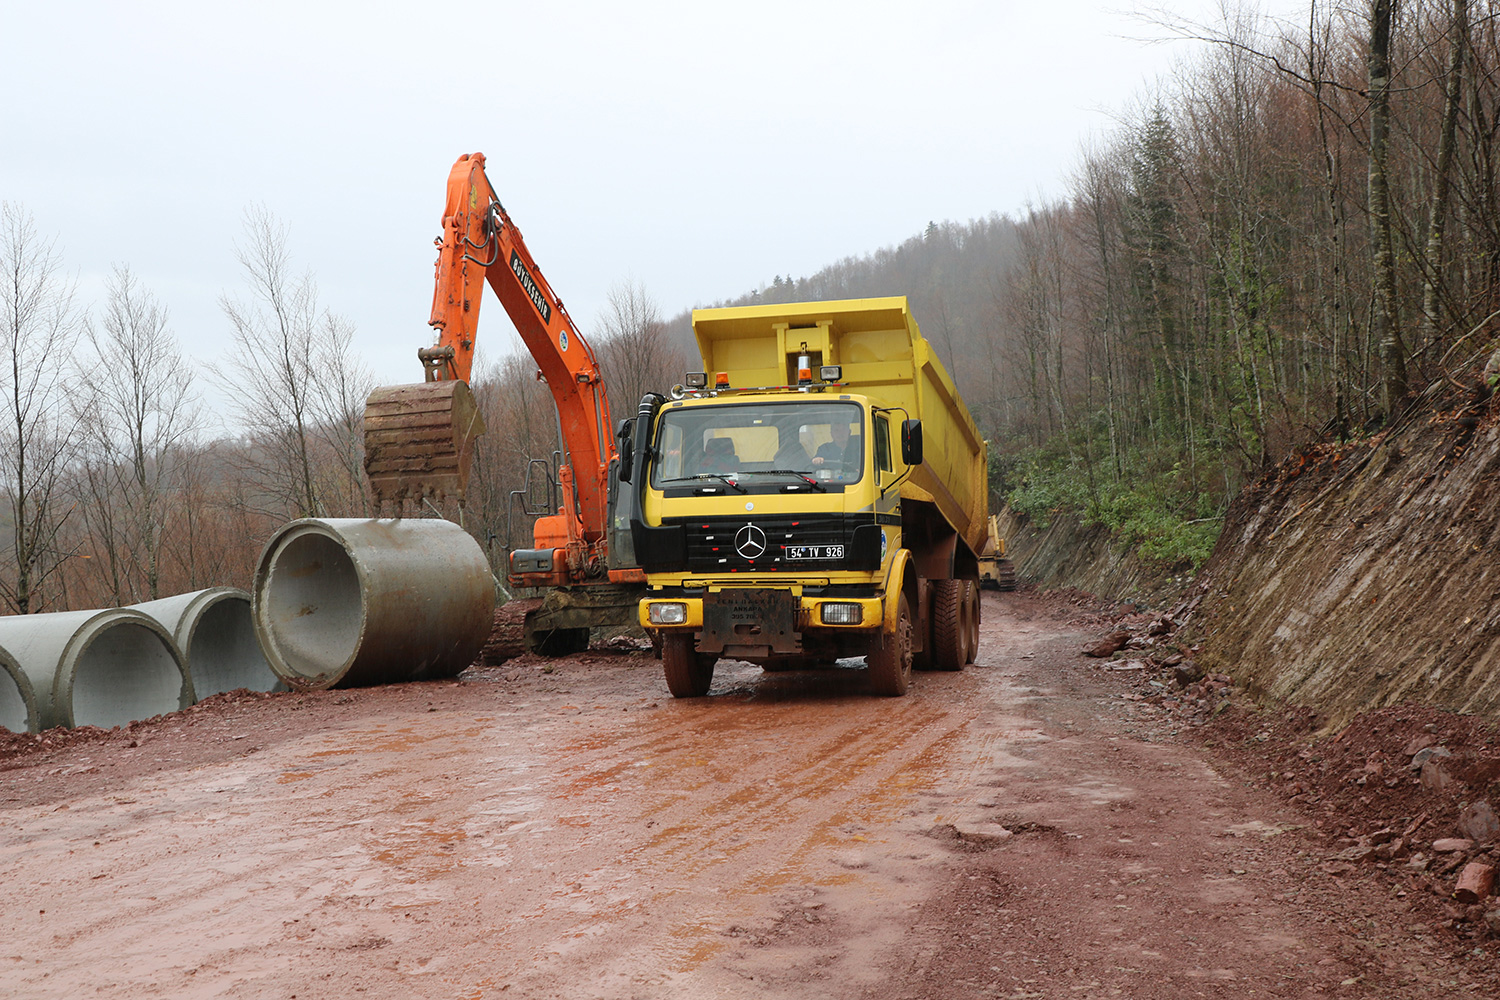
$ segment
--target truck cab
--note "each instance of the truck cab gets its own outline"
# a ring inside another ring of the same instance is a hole
[[[960,669],[977,651],[977,549],[953,523],[969,524],[977,496],[977,524],[984,527],[983,443],[900,298],[694,311],[694,327],[706,365],[668,398],[644,406],[635,433],[637,506],[630,525],[635,558],[648,578],[638,620],[659,637],[669,689],[679,698],[705,694],[718,658],[747,660],[770,670],[818,667],[844,657],[866,656],[874,692],[903,695],[914,665]],[[923,378],[947,384],[942,400],[921,388]],[[924,425],[934,425],[940,434],[924,448]],[[954,455],[932,454],[933,445],[951,449]]]

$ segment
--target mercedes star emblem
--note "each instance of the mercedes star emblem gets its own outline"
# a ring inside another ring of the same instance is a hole
[[[735,549],[737,553],[748,560],[753,560],[764,554],[767,549],[767,537],[763,529],[754,524],[747,524],[738,530],[735,536]]]

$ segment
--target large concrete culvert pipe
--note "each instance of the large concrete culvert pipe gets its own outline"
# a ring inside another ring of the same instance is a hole
[[[287,524],[268,542],[258,565],[253,592],[254,625],[272,670],[293,688],[308,689],[375,684],[453,676],[473,662],[489,632],[496,599],[495,582],[479,544],[456,524],[440,519],[306,519]]]
[[[279,683],[266,658],[254,628],[250,593],[238,588],[217,587],[165,598],[132,606],[162,624],[178,644],[191,676],[195,695],[200,700],[214,694],[240,689],[263,692],[275,689]]]
[[[190,678],[174,639],[157,621],[130,608],[0,617],[0,649],[27,675],[35,705],[27,726],[33,731],[59,726],[92,725],[107,728],[185,708],[195,701]]]

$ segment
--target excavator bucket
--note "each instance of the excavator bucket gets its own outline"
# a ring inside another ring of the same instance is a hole
[[[450,496],[463,501],[475,440],[486,428],[468,384],[456,379],[414,384],[379,387],[368,397],[364,420],[365,468],[377,504],[395,499]]]

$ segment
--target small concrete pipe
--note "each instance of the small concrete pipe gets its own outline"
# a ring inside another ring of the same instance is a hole
[[[253,625],[250,593],[238,588],[219,587],[168,597],[131,606],[160,623],[175,639],[187,664],[196,697],[200,700],[211,695],[243,688],[261,692],[273,690],[280,683],[266,659]]]
[[[0,648],[0,727],[15,732],[34,731],[34,720],[36,716],[36,704],[30,680],[19,664],[4,648]]]
[[[174,639],[158,621],[131,609],[114,609],[0,617],[0,658],[14,662],[29,679],[34,708],[29,714],[28,729],[38,731],[56,726],[92,725],[106,728],[189,707],[195,701],[190,677]]]
[[[284,526],[265,546],[255,577],[253,603],[255,628],[272,670],[292,687],[302,690],[399,682],[453,676],[473,662],[489,633],[496,599],[495,583],[480,545],[459,526],[441,519],[303,519]]]

